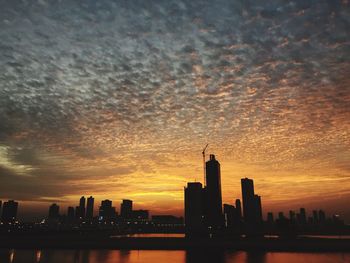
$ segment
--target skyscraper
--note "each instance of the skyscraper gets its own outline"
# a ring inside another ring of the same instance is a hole
[[[225,227],[230,228],[232,228],[237,222],[236,223],[237,216],[237,212],[236,208],[232,205],[226,204],[223,205],[223,209],[224,217]]]
[[[75,207],[71,207],[71,206],[67,208],[67,217],[69,221],[72,221],[74,218],[75,213],[74,208]]]
[[[241,203],[240,199],[236,199],[235,203],[238,215],[239,220],[241,220],[242,216],[242,210]]]
[[[322,224],[326,222],[326,215],[324,211],[323,210],[319,210],[319,222]]]
[[[204,197],[202,185],[200,182],[189,182],[184,190],[185,198],[184,197],[185,203],[185,219],[186,235],[195,235],[200,233],[203,228],[204,217],[203,212],[204,214]]]
[[[83,219],[84,217],[85,219],[85,210],[86,212],[85,208],[86,200],[84,196],[83,195],[80,199],[79,207],[79,211],[78,213],[79,217]]]
[[[132,216],[132,200],[124,199],[123,199],[121,204],[120,213],[121,217],[125,219],[130,219]]]
[[[318,224],[319,220],[318,211],[317,210],[313,210],[313,222],[316,224]]]
[[[254,201],[254,189],[253,180],[246,178],[242,179],[241,180],[242,195],[243,205],[243,211],[244,221],[247,223],[254,223],[254,206],[255,208]]]
[[[300,208],[300,218],[299,223],[303,225],[307,223],[307,217],[305,208]]]
[[[94,199],[91,195],[87,200],[86,218],[88,219],[92,219],[93,217],[94,203]]]
[[[221,182],[220,163],[215,159],[215,155],[211,154],[209,161],[206,162],[206,214],[208,226],[214,228],[220,228],[223,224],[222,201],[221,186]]]
[[[262,216],[262,209],[261,200],[261,196],[257,195],[254,195],[254,201],[255,209],[254,214],[255,212],[255,219],[256,223],[261,223],[263,219]]]
[[[267,217],[267,222],[270,226],[271,225],[274,223],[274,217],[272,212],[268,212]]]
[[[296,215],[294,211],[292,210],[290,210],[289,213],[289,218],[291,222],[295,222],[296,218]]]
[[[149,211],[147,210],[143,210],[139,209],[141,210],[132,210],[132,214],[131,218],[134,220],[139,221],[147,221],[149,218]]]
[[[59,217],[59,206],[55,203],[53,204],[49,207],[49,209],[48,218],[51,219],[58,219]]]
[[[3,222],[11,222],[15,221],[17,217],[18,203],[13,200],[8,200],[10,201],[4,202],[2,212],[2,216],[1,218]]]
[[[101,205],[99,209],[99,220],[104,221],[108,221],[116,218],[116,214],[115,207],[112,207],[112,201],[108,200],[103,200],[102,202],[101,200]]]
[[[81,219],[81,217],[80,206],[76,206],[75,209],[75,215],[76,219]]]
[[[283,212],[279,212],[278,215],[278,219],[280,220],[284,220],[285,218],[284,213]]]
[[[247,178],[243,178],[242,180],[241,178],[242,195],[243,203],[243,210],[244,220],[246,224],[252,226],[252,225],[256,226],[260,226],[262,222],[262,214],[261,197],[258,195],[254,194],[254,185],[253,180]]]

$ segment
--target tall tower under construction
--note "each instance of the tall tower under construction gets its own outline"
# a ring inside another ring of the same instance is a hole
[[[216,228],[220,228],[223,224],[222,202],[221,183],[220,163],[215,159],[215,155],[211,154],[209,161],[206,162],[206,185],[205,189],[206,201],[206,205],[205,210],[207,223],[209,227]]]

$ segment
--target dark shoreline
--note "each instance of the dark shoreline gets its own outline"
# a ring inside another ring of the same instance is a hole
[[[172,237],[158,237],[134,238],[130,237],[120,238],[116,238],[89,236],[42,236],[36,237],[32,236],[10,237],[5,235],[0,238],[0,248],[11,249],[112,249],[143,250],[181,250],[204,249],[226,249],[248,251],[268,251],[303,252],[350,252],[350,239],[330,239],[308,238],[284,239],[276,239],[258,238],[250,239],[246,238],[234,239],[192,239]]]

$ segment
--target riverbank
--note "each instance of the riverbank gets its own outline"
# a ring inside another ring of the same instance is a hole
[[[247,251],[278,251],[301,252],[350,252],[350,239],[331,239],[309,238],[283,239],[279,239],[257,238],[253,239],[249,238],[229,239],[189,239],[178,237],[155,237],[139,238],[128,237],[116,238],[106,237],[77,235],[71,236],[24,236],[18,237],[4,236],[0,237],[0,248],[21,249],[102,249],[165,250],[211,249],[229,249]]]

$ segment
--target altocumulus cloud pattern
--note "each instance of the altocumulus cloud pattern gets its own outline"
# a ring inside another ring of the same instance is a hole
[[[278,190],[283,183],[290,184],[298,173],[305,187],[310,183],[324,183],[324,188],[318,189],[315,195],[325,192],[334,197],[332,182],[343,185],[336,193],[349,194],[350,176],[349,156],[350,142],[350,10],[348,1],[327,0],[289,1],[279,0],[265,1],[239,0],[193,1],[169,0],[165,1],[59,0],[1,0],[0,5],[0,162],[1,192],[3,196],[31,200],[62,199],[87,191],[104,192],[102,182],[108,180],[112,191],[126,191],[136,196],[145,191],[180,201],[182,191],[181,186],[191,175],[200,173],[200,149],[207,142],[213,143],[214,151],[226,162],[241,168],[242,174],[255,171],[262,176],[274,171],[279,173],[279,179],[267,178],[266,195]],[[154,181],[155,185],[134,185],[135,190],[125,190],[142,176]],[[231,170],[226,172],[226,183],[237,181],[237,177],[232,179],[228,176],[236,174]],[[174,162],[183,159],[183,172]]]

